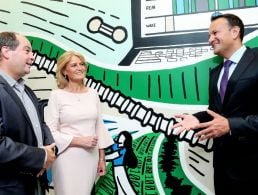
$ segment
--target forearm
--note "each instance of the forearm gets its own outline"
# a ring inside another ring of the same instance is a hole
[[[44,135],[44,145],[49,145],[55,142],[51,132],[48,126],[44,123],[43,122],[42,129],[44,131],[42,131]]]
[[[81,147],[85,149],[90,149],[96,147],[97,143],[98,143],[98,139],[97,137],[93,135],[94,136],[88,136],[74,137],[72,138],[70,143],[69,147]]]
[[[103,149],[99,149],[99,161],[105,161],[105,150]]]
[[[37,172],[40,168],[41,169],[44,163],[45,155],[44,149],[27,145],[22,143],[15,142],[11,139],[8,137],[2,136],[0,142],[0,151],[1,155],[0,156],[0,164],[5,165],[11,164],[15,166],[16,169],[24,170],[28,170]]]
[[[231,132],[232,135],[235,136],[258,136],[258,115],[250,115],[246,117],[229,117],[228,119]]]
[[[81,137],[73,137],[69,145],[69,147],[82,147],[82,142],[80,138]]]

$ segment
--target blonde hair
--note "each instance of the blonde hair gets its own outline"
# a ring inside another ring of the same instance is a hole
[[[62,89],[66,87],[67,86],[69,81],[68,78],[65,77],[64,73],[63,73],[67,65],[70,61],[73,56],[75,56],[79,58],[82,62],[83,63],[84,63],[86,67],[86,72],[88,67],[88,66],[84,57],[84,56],[77,52],[73,51],[66,51],[66,52],[62,54],[59,58],[57,62],[56,77],[57,80],[56,80],[58,88]],[[82,81],[82,86],[84,83],[84,81]]]

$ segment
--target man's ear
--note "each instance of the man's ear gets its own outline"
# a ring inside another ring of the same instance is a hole
[[[237,26],[233,26],[235,27],[232,27],[231,31],[233,35],[233,39],[236,39],[240,37],[240,28]]]
[[[10,55],[10,48],[8,46],[4,46],[1,48],[0,55],[1,59],[9,59]]]

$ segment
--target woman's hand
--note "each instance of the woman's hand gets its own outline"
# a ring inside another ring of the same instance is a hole
[[[102,176],[106,174],[106,163],[105,159],[101,159],[103,158],[99,159],[97,171],[97,174],[100,176]]]
[[[96,147],[97,143],[98,143],[98,139],[97,136],[83,136],[81,137],[74,137],[70,145],[70,146],[75,147],[81,147],[86,149],[90,149]]]

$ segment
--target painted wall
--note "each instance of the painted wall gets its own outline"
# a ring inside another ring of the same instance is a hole
[[[132,155],[131,164],[125,158],[119,162],[114,158],[115,154],[119,156],[127,148],[116,145],[107,149],[108,169],[108,174],[98,180],[96,186],[96,194],[123,194],[115,178],[119,177],[126,192],[134,194],[214,194],[213,184],[212,153],[212,140],[205,140],[200,142],[194,138],[194,132],[190,131],[176,136],[176,132],[169,128],[176,120],[172,117],[176,113],[192,113],[206,108],[208,99],[208,74],[211,68],[217,65],[222,60],[214,55],[207,41],[210,18],[215,11],[237,14],[242,18],[246,26],[246,33],[243,42],[248,46],[253,47],[258,45],[258,0],[158,0],[154,1],[142,0],[93,0],[19,0],[5,1],[1,0],[0,5],[0,31],[14,31],[19,32],[27,36],[31,42],[36,59],[30,75],[26,76],[26,82],[34,91],[42,102],[46,105],[50,91],[56,88],[55,78],[56,60],[65,50],[75,50],[81,52],[86,58],[89,64],[87,85],[98,90],[103,108],[103,116],[105,124],[117,144],[122,135],[133,138],[133,149],[136,159]],[[131,133],[126,135],[124,131]],[[51,171],[49,177],[51,181]]]

